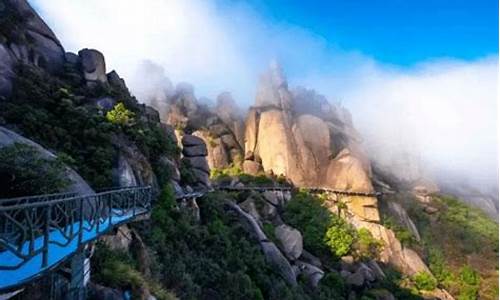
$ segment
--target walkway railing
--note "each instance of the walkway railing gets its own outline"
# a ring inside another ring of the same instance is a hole
[[[311,192],[316,193],[328,193],[352,196],[377,197],[383,194],[379,192],[362,192],[342,190],[320,187],[303,187],[300,189],[304,189]],[[215,189],[226,191],[291,191],[293,188],[289,186],[246,186],[242,187],[232,186],[219,186]]]
[[[151,187],[147,187],[133,187],[111,190],[91,195],[79,196],[75,194],[58,194],[19,198],[0,199],[0,291],[30,279],[57,265],[85,244],[104,234],[115,226],[128,222],[138,216],[151,212]]]

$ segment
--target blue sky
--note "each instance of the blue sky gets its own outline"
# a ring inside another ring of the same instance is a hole
[[[450,57],[469,60],[498,52],[498,0],[419,0],[344,0],[322,1],[280,0],[251,0],[238,2],[249,4],[271,22],[291,24],[305,28],[325,38],[330,46],[337,47],[347,50],[357,50],[382,62],[400,65],[410,65],[437,57]],[[226,6],[227,1],[223,1]]]

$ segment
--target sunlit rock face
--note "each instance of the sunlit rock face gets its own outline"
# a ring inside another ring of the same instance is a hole
[[[285,77],[277,63],[272,63],[268,71],[261,76],[254,106],[249,109],[245,125],[245,165],[259,163],[265,172],[288,177],[296,186],[325,187],[347,191],[370,193],[374,191],[371,181],[371,170],[370,163],[362,149],[360,136],[353,127],[350,115],[344,108],[329,103],[324,97],[311,90],[299,88],[290,93]],[[371,197],[347,197],[347,204],[355,214],[368,221],[379,221],[376,198]]]

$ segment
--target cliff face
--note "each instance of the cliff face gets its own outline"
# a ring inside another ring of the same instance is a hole
[[[255,165],[260,165],[265,172],[286,176],[297,186],[310,187],[326,187],[339,190],[370,193],[374,191],[371,181],[371,171],[370,164],[363,152],[360,144],[361,140],[353,126],[348,112],[340,106],[332,105],[322,96],[302,88],[290,91],[281,69],[277,64],[272,64],[269,70],[261,77],[254,106],[249,109],[245,125],[245,154],[244,171],[251,172]],[[376,199],[367,197],[346,197],[345,201],[360,218],[370,221],[379,221]]]
[[[16,62],[21,62],[43,68],[53,74],[61,72],[65,61],[65,52],[61,44],[52,31],[26,1],[20,0],[8,0],[3,2],[2,9],[0,15],[0,96],[5,96],[10,94],[12,90],[12,80],[14,76],[14,66]]]

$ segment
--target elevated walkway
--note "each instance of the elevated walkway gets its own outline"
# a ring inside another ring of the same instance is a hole
[[[79,196],[75,194],[58,194],[6,199],[0,199],[0,292],[8,292],[38,277],[55,268],[79,251],[87,244],[105,234],[114,227],[134,220],[150,213],[151,207],[151,187],[132,187],[110,190],[96,194]]]

